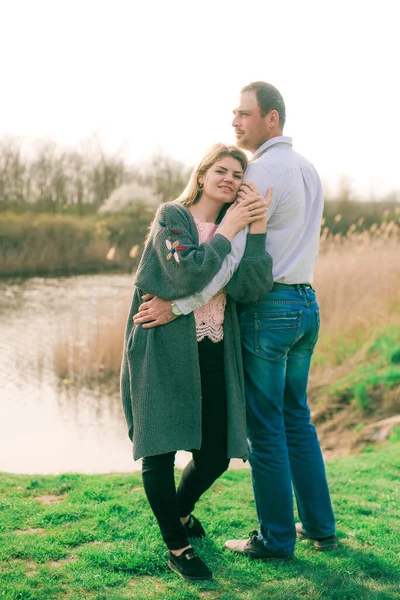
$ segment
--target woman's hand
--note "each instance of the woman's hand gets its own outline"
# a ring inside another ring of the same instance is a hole
[[[265,198],[261,195],[257,188],[253,183],[249,182],[243,182],[240,187],[237,197],[237,201],[240,202],[248,201],[251,202],[259,202],[261,198],[266,204],[267,209],[270,205],[272,200],[273,185],[269,187]]]
[[[263,218],[257,220],[250,224],[250,233],[265,233],[267,226],[267,211],[270,205],[272,200],[273,190],[273,186],[269,186],[266,197],[264,198],[266,206],[266,209]],[[256,186],[249,182],[244,182],[241,186],[239,190],[238,197],[238,201],[242,202],[246,200],[250,200],[250,202],[253,198],[256,203],[260,197],[259,192]]]
[[[225,217],[223,224],[219,228],[218,232],[225,236],[231,241],[236,234],[247,225],[254,223],[259,220],[264,221],[266,218],[266,211],[269,205],[267,199],[262,197],[255,186],[249,182],[241,185],[237,199],[227,211]]]

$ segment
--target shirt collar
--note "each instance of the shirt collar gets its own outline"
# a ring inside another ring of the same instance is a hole
[[[274,145],[283,143],[292,146],[292,138],[287,136],[277,136],[270,139],[258,148],[256,152],[255,152],[253,156],[253,160],[255,160],[258,156],[258,155],[262,153],[269,148]]]

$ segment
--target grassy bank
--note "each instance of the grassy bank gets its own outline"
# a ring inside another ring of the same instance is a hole
[[[9,600],[122,600],[126,599],[149,600],[252,600],[256,599],[297,600],[397,600],[400,583],[398,556],[400,546],[398,458],[400,447],[396,442],[378,451],[329,462],[327,467],[336,515],[340,548],[332,553],[319,554],[306,542],[297,543],[295,562],[290,565],[274,565],[228,554],[221,549],[226,538],[246,536],[256,526],[254,504],[247,470],[229,471],[206,494],[195,511],[208,530],[208,538],[196,544],[197,549],[214,570],[215,582],[188,585],[166,568],[166,553],[143,492],[140,474],[112,474],[101,476],[70,475],[34,477],[0,474],[0,506],[2,515],[0,529],[0,597]]]

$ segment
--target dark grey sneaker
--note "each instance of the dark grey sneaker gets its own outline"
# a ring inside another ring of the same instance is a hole
[[[330,551],[336,549],[338,546],[338,542],[336,536],[337,535],[333,535],[325,537],[310,537],[307,533],[303,528],[302,523],[296,523],[296,535],[299,540],[306,540],[311,542],[318,551]]]
[[[212,572],[209,568],[200,558],[192,548],[188,548],[179,556],[174,555],[172,552],[169,552],[168,561],[168,566],[181,577],[186,580],[190,581],[213,580]]]
[[[202,538],[206,536],[206,532],[198,519],[191,514],[188,521],[184,525],[187,534],[189,538]]]
[[[260,538],[257,531],[251,532],[248,540],[229,540],[224,544],[224,548],[234,552],[242,554],[253,558],[262,559],[266,561],[271,561],[288,562],[293,560],[294,558],[293,554],[288,554],[268,549]]]

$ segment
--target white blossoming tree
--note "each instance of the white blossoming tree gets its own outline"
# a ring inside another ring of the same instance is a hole
[[[118,213],[122,213],[127,214],[135,212],[141,207],[152,208],[156,209],[162,200],[161,194],[157,194],[151,187],[143,185],[137,182],[132,182],[121,186],[112,192],[99,209],[99,214]]]

